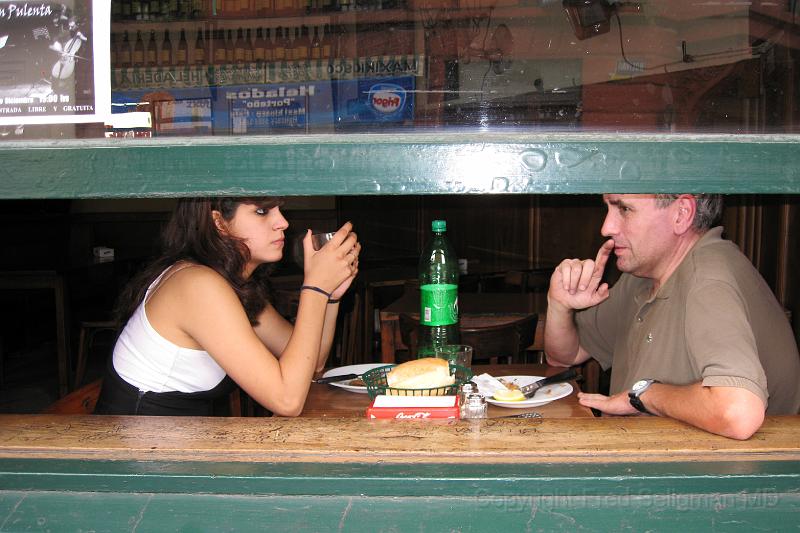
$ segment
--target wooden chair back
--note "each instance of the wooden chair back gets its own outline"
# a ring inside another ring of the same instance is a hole
[[[503,358],[507,362],[524,362],[526,349],[533,344],[538,318],[537,314],[532,314],[511,320],[507,317],[485,316],[475,316],[463,317],[460,326],[461,343],[473,346],[473,361],[478,363],[487,362],[493,365]],[[410,359],[416,358],[418,345],[419,325],[418,320],[410,314],[400,313],[399,318],[400,333],[402,341],[408,349]]]
[[[49,414],[92,414],[97,402],[102,384],[102,377],[66,395],[47,407],[41,412]]]
[[[525,353],[527,348],[533,344],[538,319],[538,315],[532,314],[508,322],[499,324],[477,325],[462,324],[460,331],[461,343],[473,346],[473,362],[488,362],[492,364],[504,359],[507,363],[518,362],[525,362]]]

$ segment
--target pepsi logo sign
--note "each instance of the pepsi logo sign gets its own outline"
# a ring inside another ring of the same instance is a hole
[[[386,83],[381,83],[371,87],[369,91],[369,101],[374,110],[379,113],[388,115],[396,112],[400,110],[404,107],[406,98],[406,93],[405,89],[398,85]]]

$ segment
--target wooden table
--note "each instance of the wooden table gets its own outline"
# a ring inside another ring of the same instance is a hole
[[[365,410],[371,401],[367,394],[354,393],[329,385],[312,384],[301,418],[334,418],[365,417]],[[576,417],[589,418],[593,417],[591,410],[578,404],[577,396],[578,386],[575,382],[571,382],[574,390],[571,395],[539,407],[523,409],[512,409],[489,405],[488,418],[496,418],[529,412],[540,412],[544,418],[569,418]],[[530,364],[515,364],[511,365],[474,365],[473,374],[488,373],[493,376],[514,375],[529,375],[548,376],[565,370],[562,368]]]
[[[462,319],[469,317],[493,317],[501,321],[505,319],[511,320],[531,314],[539,314],[541,323],[547,307],[546,293],[538,292],[531,293],[465,293],[459,294],[459,311]],[[381,349],[381,362],[394,363],[396,349],[403,345],[400,337],[399,318],[400,314],[405,313],[418,317],[420,305],[418,291],[411,291],[380,311]],[[537,332],[541,329],[537,326]]]
[[[122,416],[0,415],[0,507],[3,511],[3,530],[189,531],[266,530],[297,531],[385,531],[668,530],[717,530],[785,530],[797,523],[800,474],[800,417],[767,417],[762,428],[748,441],[729,440],[672,420],[649,416],[553,419],[433,420],[423,423],[357,418],[225,418]]]

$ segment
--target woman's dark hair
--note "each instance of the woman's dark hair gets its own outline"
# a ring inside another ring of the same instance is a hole
[[[239,298],[252,325],[257,325],[257,317],[265,307],[269,296],[269,275],[272,265],[263,263],[245,280],[242,274],[245,266],[250,257],[249,250],[243,241],[218,230],[212,216],[212,211],[219,211],[224,220],[231,221],[240,204],[251,204],[267,209],[282,205],[281,199],[276,197],[226,197],[222,198],[196,198],[180,199],[162,234],[162,253],[157,259],[131,280],[118,299],[115,315],[120,324],[125,324],[143,300],[149,286],[163,271],[176,262],[184,260],[212,268],[227,280]]]

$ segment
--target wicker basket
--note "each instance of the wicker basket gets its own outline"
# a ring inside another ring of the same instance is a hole
[[[368,371],[363,374],[362,379],[366,386],[370,398],[373,399],[378,395],[413,396],[432,396],[455,395],[462,384],[468,381],[472,378],[472,374],[471,370],[465,367],[457,365],[451,363],[449,366],[450,370],[450,374],[455,376],[455,382],[451,385],[441,387],[421,389],[406,389],[392,388],[388,386],[386,376],[393,369],[395,365],[389,365],[373,369]]]

